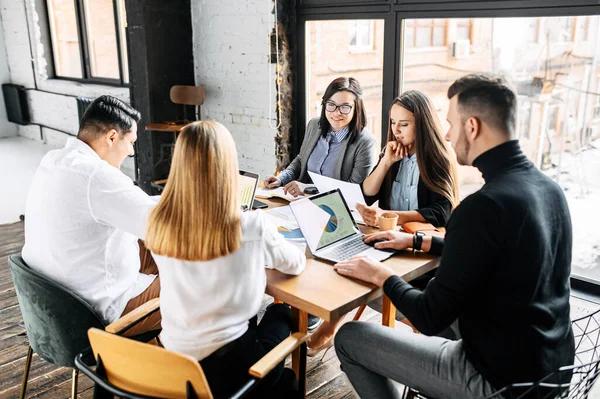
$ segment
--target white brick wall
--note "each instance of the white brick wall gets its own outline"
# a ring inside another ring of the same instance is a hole
[[[0,138],[7,137],[12,137],[17,135],[17,128],[15,124],[8,122],[5,106],[4,96],[0,96]],[[8,64],[4,38],[4,32],[0,19],[0,83],[10,83],[10,74]]]
[[[192,0],[192,19],[194,46],[194,56],[196,83],[205,88],[206,96],[205,103],[202,107],[202,119],[210,119],[220,121],[231,131],[236,143],[240,168],[258,173],[263,177],[275,171],[275,147],[274,138],[277,132],[269,127],[269,79],[274,82],[274,73],[269,77],[268,57],[269,45],[268,41],[273,19],[271,13],[272,5],[263,0]],[[272,96],[273,105],[275,102],[275,92]]]
[[[21,136],[51,144],[64,143],[69,136],[77,133],[79,122],[76,97],[96,97],[107,93],[129,103],[129,89],[125,88],[88,84],[56,79],[49,79],[46,72],[46,55],[52,49],[44,48],[40,36],[48,33],[40,31],[39,16],[35,8],[35,0],[0,0],[0,17],[2,21],[2,33],[6,42],[2,50],[6,52],[9,76],[5,81],[25,86],[27,90],[32,126],[16,126],[16,132]],[[41,126],[45,127],[40,135]]]

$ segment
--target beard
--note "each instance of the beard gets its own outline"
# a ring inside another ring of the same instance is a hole
[[[457,162],[461,165],[469,165],[468,159],[468,155],[470,148],[470,144],[466,138],[466,133],[464,127],[461,128],[458,139],[456,145],[455,151],[457,158]]]

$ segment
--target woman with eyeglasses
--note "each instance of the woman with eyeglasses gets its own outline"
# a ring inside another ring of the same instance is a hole
[[[381,154],[379,162],[371,174],[367,177],[362,186],[367,202],[371,204],[379,199],[379,206],[365,206],[357,203],[357,209],[367,224],[372,226],[376,225],[378,216],[383,212],[391,211],[398,214],[398,225],[413,221],[430,223],[436,226],[445,226],[453,208],[458,205],[458,191],[455,161],[444,139],[439,120],[433,104],[425,94],[415,90],[411,90],[404,93],[393,101],[389,112],[388,141]],[[311,336],[309,342],[309,355],[314,356],[322,350],[332,346],[334,334],[344,317],[323,324]],[[377,310],[381,310],[381,299],[368,304]],[[425,276],[420,283],[423,287],[431,276]],[[396,319],[401,321],[405,317],[397,312]]]
[[[362,183],[371,171],[376,161],[376,144],[374,136],[366,127],[366,115],[362,98],[362,90],[357,80],[353,78],[340,77],[332,81],[327,88],[322,98],[321,117],[310,120],[306,128],[305,136],[298,156],[292,161],[288,167],[277,176],[269,176],[264,181],[264,187],[269,188],[284,187],[284,192],[296,197],[303,194],[307,183],[311,183],[308,171],[347,182]]]

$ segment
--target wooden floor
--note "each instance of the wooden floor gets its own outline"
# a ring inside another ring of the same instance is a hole
[[[28,341],[7,262],[7,255],[21,252],[24,241],[22,222],[13,224],[0,225],[0,399],[18,398],[28,345]],[[308,374],[307,387],[310,399],[327,398],[357,398],[345,376],[339,368],[339,363],[333,347],[322,360],[309,358],[307,366]],[[34,354],[31,366],[26,398],[41,398],[54,399],[70,397],[71,369],[57,367],[44,361]],[[82,374],[78,381],[79,386],[78,398],[92,398],[92,381]],[[380,322],[381,315],[367,308],[362,318],[374,322]]]
[[[28,345],[28,341],[7,262],[7,255],[21,252],[24,241],[23,222],[5,225],[0,225],[0,399],[17,398],[19,394],[21,381]],[[341,372],[333,347],[321,362],[318,358],[309,358],[307,366],[307,386],[308,398],[313,399],[330,398],[349,399],[358,397],[354,392],[345,375]],[[54,399],[70,397],[71,381],[71,369],[57,367],[44,361],[34,354],[31,367],[26,398],[50,398]],[[572,317],[585,314],[598,306],[572,297]],[[79,379],[78,398],[92,398],[92,384],[88,377],[81,375]],[[381,314],[367,308],[361,320],[381,324]],[[396,323],[398,328],[408,328],[401,323]]]

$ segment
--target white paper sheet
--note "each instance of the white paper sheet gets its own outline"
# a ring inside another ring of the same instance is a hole
[[[329,221],[331,215],[312,202],[309,198],[304,198],[304,199],[291,203],[290,206],[297,221],[301,228],[307,243],[309,247],[314,253],[323,234],[325,227]],[[309,223],[306,223],[307,218],[311,220]]]
[[[315,185],[321,193],[339,188],[347,204],[351,211],[352,215],[357,223],[366,224],[356,209],[356,203],[366,205],[366,202],[359,184],[351,183],[327,177],[308,171],[309,175]]]

